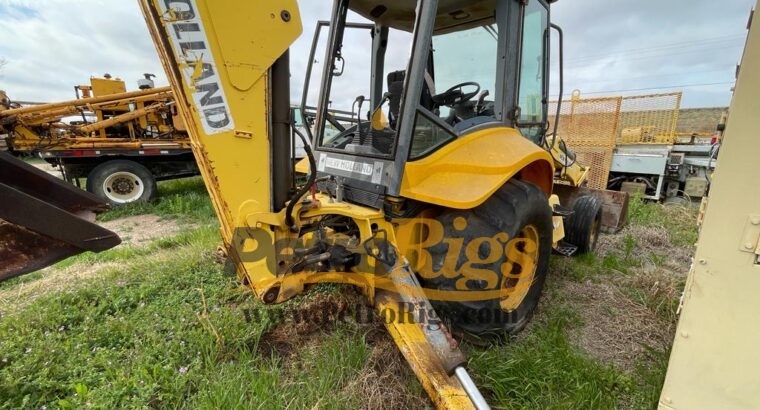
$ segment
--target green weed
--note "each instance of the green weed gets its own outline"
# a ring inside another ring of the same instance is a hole
[[[98,216],[99,221],[108,221],[128,216],[147,214],[154,214],[159,216],[179,218],[184,221],[191,222],[207,223],[215,221],[215,214],[203,181],[200,177],[195,177],[158,182],[158,195],[156,200],[146,203],[134,203],[114,207],[109,211]]]
[[[646,201],[637,195],[630,198],[628,213],[629,223],[634,225],[663,227],[668,231],[672,243],[677,246],[690,247],[696,243],[698,236],[698,228],[696,223],[697,219],[698,209],[695,205],[664,205],[659,203]]]
[[[0,307],[0,408],[207,408],[360,408],[366,399],[354,384],[370,361],[371,346],[358,326],[338,323],[288,354],[261,350],[262,336],[276,325],[265,316],[249,323],[243,310],[277,311],[296,306],[316,294],[339,295],[346,289],[335,285],[318,286],[309,294],[277,307],[262,306],[252,298],[231,292],[237,284],[224,274],[212,255],[220,241],[213,209],[200,177],[159,183],[159,198],[151,203],[118,207],[100,216],[101,221],[148,213],[188,221],[194,227],[139,247],[121,247],[99,254],[84,254],[58,264],[55,269],[108,263],[109,267],[82,285],[44,293],[17,310]],[[464,345],[475,378],[494,408],[650,408],[655,407],[667,365],[668,352],[652,347],[630,373],[591,357],[567,337],[587,320],[574,295],[563,293],[561,280],[601,282],[619,278],[636,278],[641,262],[636,255],[637,238],[623,237],[619,253],[602,256],[584,255],[574,258],[552,258],[551,269],[562,274],[548,278],[546,300],[525,333],[506,344],[485,348]],[[633,199],[630,210],[630,223],[668,228],[674,244],[685,247],[696,240],[693,209],[668,207]],[[621,297],[627,297],[672,322],[677,302],[672,290],[682,282],[669,283],[661,290],[631,282],[625,284]],[[39,273],[1,284],[0,290],[8,291],[39,279]],[[419,384],[410,377],[406,394],[425,396]],[[663,264],[663,258],[651,258],[655,265]]]
[[[471,367],[475,370],[478,384],[489,394],[493,408],[569,409],[573,408],[596,409],[615,408],[620,401],[625,400],[633,384],[631,378],[609,365],[596,362],[570,343],[566,334],[567,329],[579,325],[580,312],[574,311],[569,302],[555,294],[552,299],[552,305],[541,311],[541,318],[537,318],[526,336],[504,345],[471,353]]]

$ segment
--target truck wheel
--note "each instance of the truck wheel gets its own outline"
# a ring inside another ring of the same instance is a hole
[[[566,218],[565,223],[565,241],[578,247],[577,254],[583,254],[591,252],[595,250],[601,226],[602,208],[601,202],[597,197],[586,195],[577,198],[573,204],[573,214]]]
[[[139,201],[144,202],[154,198],[156,191],[156,182],[151,172],[141,164],[127,160],[112,160],[96,166],[88,175],[86,185],[88,191],[106,200],[113,205],[120,205]]]
[[[437,311],[457,327],[471,334],[489,337],[513,334],[522,330],[529,320],[539,300],[547,274],[552,245],[552,213],[545,193],[535,185],[516,180],[508,182],[483,204],[471,210],[446,210],[438,219],[443,225],[445,239],[454,239],[448,243],[463,242],[456,264],[447,259],[449,244],[444,241],[428,248],[432,260],[429,266],[432,272],[422,272],[422,281],[426,288],[451,291],[464,295],[469,291],[497,290],[499,297],[479,299],[467,296],[465,301],[431,300]],[[464,263],[472,262],[473,251],[466,252],[468,245],[475,240],[481,241],[477,249],[477,258],[484,261],[490,260],[492,252],[499,252],[499,257],[492,263],[472,263],[471,268],[477,270],[483,269],[492,272],[497,280],[491,284],[484,280],[465,280],[461,274]]]

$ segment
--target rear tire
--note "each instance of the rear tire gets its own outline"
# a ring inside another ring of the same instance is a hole
[[[602,203],[598,198],[588,195],[577,197],[573,205],[573,214],[566,218],[565,223],[565,241],[578,247],[576,254],[579,255],[592,252],[595,250],[601,226],[602,208]]]
[[[87,177],[86,188],[90,192],[114,205],[121,205],[136,202],[147,202],[155,196],[156,190],[156,180],[150,171],[142,165],[133,161],[125,160],[112,160],[101,164],[94,168]]]
[[[533,264],[507,258],[504,241],[499,241],[502,256],[492,264],[472,264],[476,269],[486,269],[495,273],[498,281],[494,287],[483,280],[466,280],[466,290],[457,289],[457,281],[464,276],[451,271],[454,263],[445,264],[449,245],[444,241],[427,249],[432,257],[432,272],[422,275],[424,287],[442,290],[463,292],[500,289],[502,296],[493,299],[464,301],[431,301],[439,314],[461,330],[474,335],[489,337],[498,337],[519,332],[528,322],[538,302],[545,282],[552,245],[552,213],[545,193],[535,185],[516,180],[507,183],[481,205],[471,210],[446,210],[438,219],[443,225],[445,238],[462,238],[463,243],[455,268],[458,272],[467,260],[466,250],[469,243],[477,238],[493,238],[502,233],[507,233],[508,242],[515,238],[523,237],[531,239],[536,245],[531,251],[531,245],[523,244],[521,251],[533,260]],[[484,242],[478,247],[479,260],[486,260],[492,251],[490,243]],[[503,276],[502,269],[506,262],[514,262],[508,272],[519,278],[510,278]],[[463,224],[460,218],[464,218],[466,225],[461,231]],[[528,269],[522,273],[523,263]]]

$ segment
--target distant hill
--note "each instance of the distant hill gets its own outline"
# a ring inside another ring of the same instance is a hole
[[[715,107],[711,108],[703,108],[681,109],[679,115],[676,132],[682,133],[697,132],[714,133],[721,117],[722,113],[728,109],[727,107]]]

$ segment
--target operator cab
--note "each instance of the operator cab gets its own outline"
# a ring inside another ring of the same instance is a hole
[[[548,51],[549,8],[545,0],[445,0],[433,1],[393,0],[385,3],[365,0],[335,0],[331,24],[320,21],[314,37],[302,103],[303,113],[313,121],[312,134],[318,173],[335,177],[344,185],[348,200],[380,209],[384,196],[398,196],[406,162],[424,158],[459,138],[466,138],[475,131],[493,127],[518,128],[525,137],[541,145],[547,127]],[[310,107],[309,99],[314,97],[313,67],[323,57],[318,99]],[[350,11],[370,20],[371,24],[347,23]],[[325,57],[316,55],[321,46]]]

